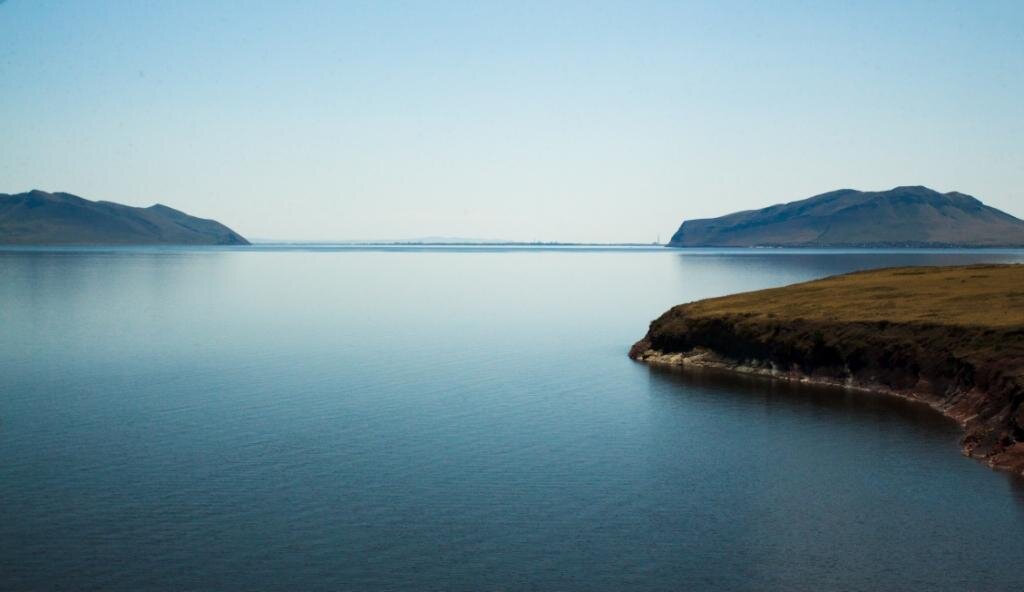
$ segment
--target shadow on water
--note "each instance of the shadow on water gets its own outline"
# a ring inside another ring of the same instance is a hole
[[[757,250],[747,250],[741,253],[725,252],[679,253],[680,259],[698,259],[719,260],[727,264],[753,267],[770,268],[777,272],[812,273],[826,275],[847,273],[854,271],[887,267],[920,266],[947,266],[1000,263],[1009,264],[1021,262],[1021,252],[1017,250],[961,250],[953,251],[931,250],[889,250],[801,251],[766,252]]]
[[[787,412],[793,414],[829,418],[866,425],[888,424],[906,431],[908,437],[928,439],[953,461],[960,453],[959,442],[962,432],[957,422],[923,403],[884,394],[832,386],[790,382],[762,376],[742,374],[715,368],[688,368],[661,366],[647,366],[650,378],[656,386],[653,393],[672,398],[686,397],[739,404],[745,407],[759,406],[769,413]],[[1015,498],[1024,512],[1024,476],[998,471],[994,472],[1006,479]],[[980,461],[970,460],[981,465]]]
[[[790,382],[762,376],[743,374],[715,368],[689,368],[658,366],[649,366],[649,371],[654,379],[673,385],[678,388],[678,392],[699,393],[705,396],[724,397],[742,397],[746,403],[758,401],[766,405],[787,407],[792,409],[823,410],[842,413],[853,416],[877,417],[881,415],[911,422],[938,435],[955,435],[959,433],[956,422],[922,403],[882,394],[825,385]]]

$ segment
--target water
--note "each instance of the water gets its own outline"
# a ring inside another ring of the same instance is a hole
[[[12,249],[0,251],[0,588],[15,590],[682,590],[1019,590],[1019,561],[1024,555],[1024,486],[959,454],[957,426],[925,409],[902,401],[718,375],[660,371],[630,362],[625,353],[654,317],[679,302],[866,267],[1024,260],[1024,252],[880,252],[671,251],[662,249],[257,247],[242,249]]]

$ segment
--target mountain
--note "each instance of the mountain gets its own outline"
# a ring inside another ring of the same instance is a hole
[[[819,195],[799,201],[730,214],[719,218],[684,221],[669,243],[674,247],[1024,247],[1024,221],[984,204],[974,197],[957,192],[941,193],[922,186],[902,186],[887,191],[871,192],[843,189]]]
[[[0,244],[163,244],[186,245],[249,245],[247,240],[229,228],[215,221],[193,217],[172,208],[159,204],[145,208],[133,207],[106,201],[92,201],[67,193],[50,193],[35,190],[19,194],[0,194]]]

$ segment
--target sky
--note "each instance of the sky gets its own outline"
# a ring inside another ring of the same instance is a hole
[[[163,203],[195,215],[217,219],[250,238],[297,240],[395,239],[430,236],[592,242],[666,241],[680,222],[798,199],[840,188],[878,190],[906,184],[963,192],[1024,218],[1024,2],[847,2],[410,2],[5,0],[0,3],[0,192],[15,193],[35,188],[142,206]]]

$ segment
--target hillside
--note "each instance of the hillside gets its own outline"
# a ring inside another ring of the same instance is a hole
[[[920,186],[907,186],[879,192],[866,192],[844,189],[789,203],[707,219],[684,221],[668,245],[679,247],[1024,247],[1024,221],[984,204],[976,198],[958,192],[942,193]]]
[[[986,460],[989,464],[1024,474],[1024,265],[988,265],[940,268],[903,268],[861,272],[785,287],[728,296],[676,306],[651,323],[648,334],[631,348],[630,357],[653,364],[723,368],[744,373],[866,389],[922,401],[961,422],[967,432],[962,442],[965,453]]]
[[[0,194],[0,244],[40,245],[141,244],[212,245],[248,245],[248,240],[219,222],[194,217],[160,204],[144,208],[133,207],[105,201],[92,201],[67,193],[50,193],[35,190],[15,195]]]

